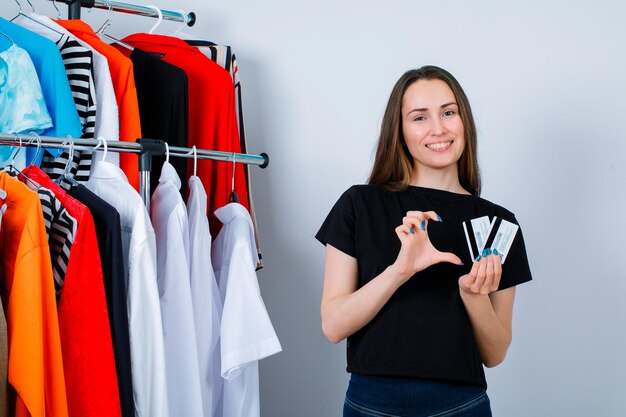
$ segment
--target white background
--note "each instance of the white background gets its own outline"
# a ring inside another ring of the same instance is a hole
[[[393,84],[405,70],[432,63],[452,71],[463,86],[473,106],[479,133],[479,156],[484,186],[483,196],[512,210],[522,225],[534,280],[518,288],[515,306],[513,343],[504,364],[486,372],[494,416],[624,416],[626,387],[626,302],[625,210],[626,98],[626,3],[617,0],[579,1],[409,1],[251,0],[211,2],[196,0],[153,0],[161,8],[193,10],[199,22],[187,31],[201,38],[232,45],[239,61],[250,153],[268,152],[272,160],[268,169],[251,168],[265,267],[259,274],[263,297],[285,351],[261,362],[262,417],[340,417],[347,380],[344,344],[332,345],[321,335],[319,311],[325,250],[313,237],[338,195],[354,183],[364,183],[369,172],[382,114]],[[120,37],[150,28],[155,20],[115,13],[110,33]],[[97,29],[107,16],[103,10],[83,11],[85,20]],[[0,15],[8,19],[17,13],[17,5],[7,0],[0,5]],[[50,1],[32,0],[38,12],[54,16]],[[176,23],[166,22],[155,32],[167,35],[177,27]]]

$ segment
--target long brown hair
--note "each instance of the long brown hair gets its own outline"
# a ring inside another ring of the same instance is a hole
[[[468,99],[459,83],[450,73],[443,69],[435,66],[423,66],[423,67],[405,72],[396,83],[392,91],[384,114],[374,163],[368,183],[382,185],[391,190],[398,191],[406,189],[410,183],[413,166],[413,159],[406,145],[402,127],[402,104],[404,95],[409,86],[420,80],[430,80],[437,79],[445,82],[453,92],[459,108],[459,114],[463,123],[464,129],[465,148],[458,162],[459,179],[461,186],[475,196],[479,196],[481,189],[481,181],[477,158],[477,134],[474,120]]]

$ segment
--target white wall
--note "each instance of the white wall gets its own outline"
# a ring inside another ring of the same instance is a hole
[[[272,162],[267,170],[252,169],[255,201],[266,267],[259,274],[263,296],[285,351],[261,362],[262,416],[267,417],[339,417],[347,380],[344,345],[330,345],[320,332],[319,310],[325,250],[313,237],[333,203],[347,186],[365,181],[386,100],[395,81],[405,70],[430,63],[449,69],[463,85],[475,111],[479,133],[479,151],[484,183],[483,196],[514,211],[523,227],[534,280],[518,288],[514,317],[514,340],[505,363],[486,373],[495,416],[624,416],[626,384],[626,318],[624,258],[626,166],[622,161],[626,150],[626,58],[624,52],[626,3],[618,0],[580,1],[410,1],[250,0],[213,2],[152,0],[162,8],[195,10],[199,23],[187,31],[234,47],[240,64],[250,152],[268,152]],[[110,33],[120,36],[149,29],[154,20],[116,14]],[[107,12],[96,10],[84,17],[97,29]],[[18,9],[12,2],[2,2],[0,14],[10,18]],[[33,0],[39,11],[53,14],[49,1]],[[166,22],[158,32],[170,33],[177,24]]]

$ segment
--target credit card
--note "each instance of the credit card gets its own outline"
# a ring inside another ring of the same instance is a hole
[[[505,261],[519,227],[518,225],[497,217],[495,217],[493,221],[487,238],[484,246],[491,249],[496,249],[501,256],[501,261],[503,265]]]
[[[487,238],[489,234],[491,223],[488,216],[483,216],[471,220],[462,222],[463,227],[471,259],[474,260],[478,255],[482,253]]]

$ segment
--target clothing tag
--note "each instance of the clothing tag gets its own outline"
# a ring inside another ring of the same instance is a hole
[[[463,226],[468,247],[471,259],[474,260],[478,255],[482,253],[491,225],[488,216],[485,216],[473,219],[469,221],[463,221]]]
[[[518,229],[520,226],[497,217],[495,217],[490,229],[488,237],[485,243],[485,246],[492,249],[496,249],[501,256],[501,262],[504,263]]]

